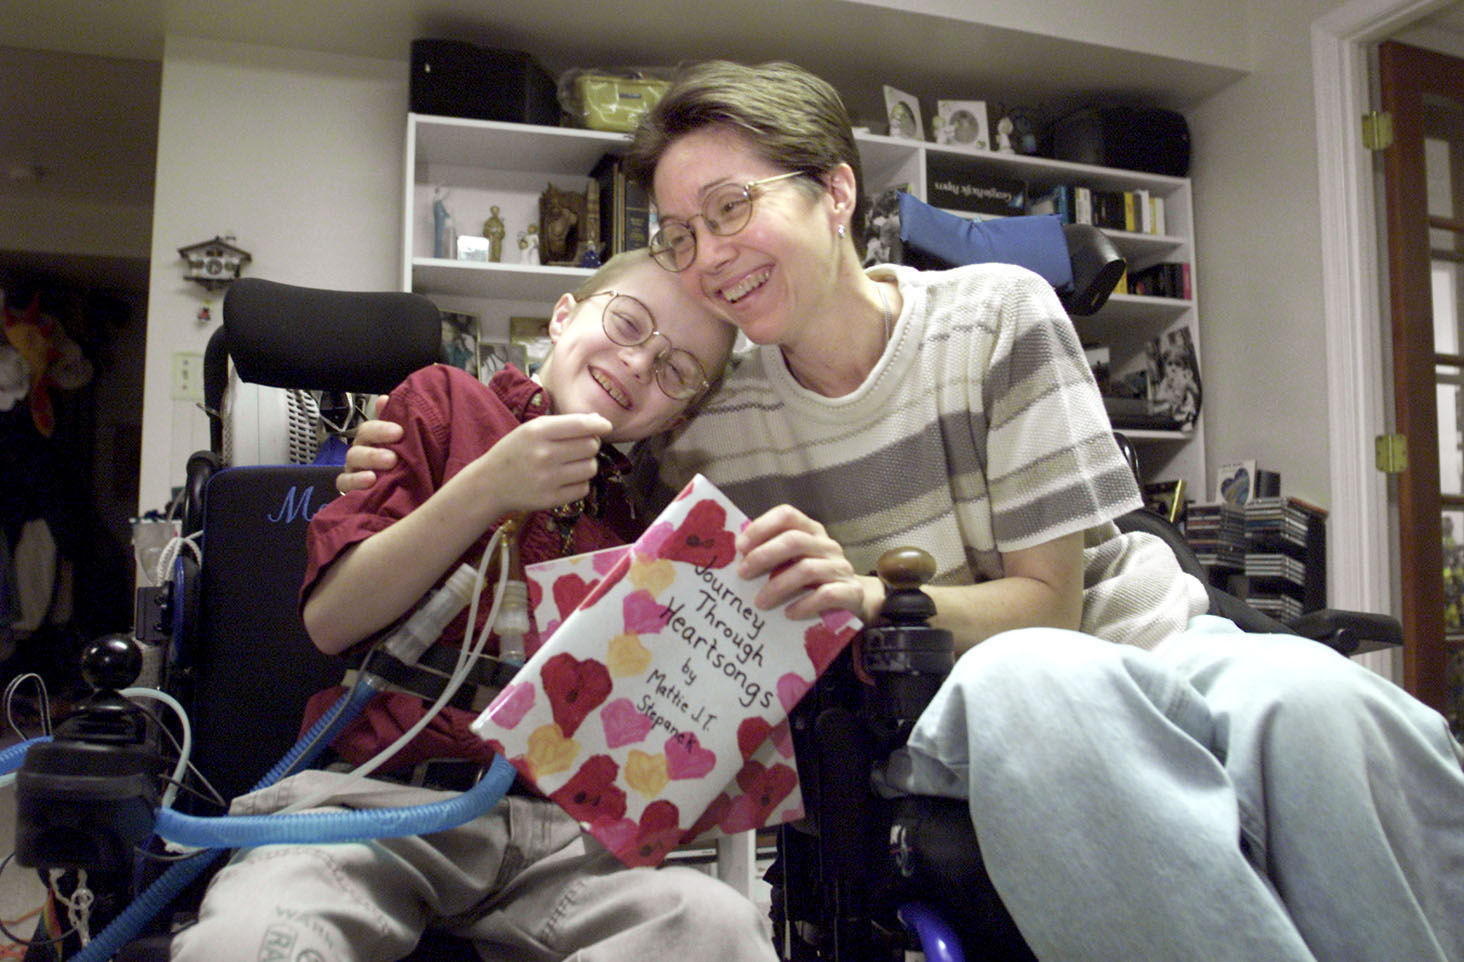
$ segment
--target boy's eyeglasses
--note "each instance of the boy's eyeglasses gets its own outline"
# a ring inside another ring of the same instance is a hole
[[[709,379],[700,361],[690,352],[673,346],[668,336],[656,329],[654,317],[649,308],[635,297],[613,290],[599,291],[592,296],[609,295],[601,317],[603,332],[615,344],[627,347],[641,346],[657,336],[667,339],[667,348],[654,357],[653,369],[657,385],[672,400],[689,400],[709,386]]]
[[[649,240],[650,255],[658,264],[668,271],[682,272],[692,265],[696,255],[696,237],[690,225],[690,219],[700,215],[710,233],[720,236],[734,235],[746,227],[753,215],[755,191],[769,184],[802,175],[803,171],[792,171],[739,185],[729,184],[720,186],[707,195],[699,212],[686,220],[661,219],[657,232]]]

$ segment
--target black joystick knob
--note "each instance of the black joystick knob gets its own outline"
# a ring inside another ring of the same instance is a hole
[[[874,681],[873,688],[866,693],[866,713],[885,747],[902,745],[911,727],[954,664],[953,635],[947,630],[930,626],[929,621],[936,613],[935,603],[921,588],[935,576],[936,566],[933,557],[922,549],[906,547],[889,550],[878,560],[877,573],[886,586],[886,598],[876,623],[863,629],[859,653],[865,673]]]
[[[888,550],[878,560],[877,573],[887,589],[887,597],[881,609],[881,617],[884,622],[892,624],[922,624],[937,613],[934,603],[921,589],[935,575],[935,560],[929,553],[921,549],[910,547],[902,547]]]
[[[92,688],[100,690],[125,688],[133,684],[141,673],[143,662],[142,649],[126,634],[114,634],[100,637],[85,648],[81,657],[81,675]]]

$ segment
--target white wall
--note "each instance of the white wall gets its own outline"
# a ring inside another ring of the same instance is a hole
[[[1323,341],[1317,158],[1309,40],[1310,22],[1341,4],[1341,0],[1253,0],[1247,7],[1253,72],[1188,113],[1192,136],[1197,275],[1201,298],[1201,353],[1205,365],[1206,455],[1211,466],[1253,457],[1260,467],[1281,472],[1284,492],[1326,507],[1330,501],[1325,353]]]
[[[408,75],[408,63],[223,43],[173,36],[166,43],[163,64],[143,412],[143,445],[139,497],[141,510],[161,507],[182,479],[187,455],[208,445],[207,420],[193,403],[170,399],[174,352],[202,353],[210,334],[218,326],[222,293],[211,295],[185,277],[178,249],[229,232],[252,257],[243,274],[285,282],[343,289],[393,289],[398,285],[401,188]],[[212,304],[212,321],[200,324],[195,315],[203,305]]]

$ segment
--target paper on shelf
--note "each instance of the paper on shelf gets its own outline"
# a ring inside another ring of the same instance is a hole
[[[798,621],[756,607],[751,600],[766,577],[751,582],[736,575],[735,534],[749,519],[706,479],[698,475],[633,546],[530,566],[526,571],[542,643],[515,679],[471,726],[509,759],[526,779],[561,806],[626,865],[657,865],[676,845],[705,835],[737,832],[801,817],[802,809],[787,714],[860,627],[858,619],[843,611]]]

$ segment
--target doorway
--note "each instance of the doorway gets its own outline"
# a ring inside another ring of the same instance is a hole
[[[1404,685],[1419,698],[1445,712],[1456,731],[1464,727],[1464,696],[1459,671],[1464,661],[1464,433],[1464,316],[1461,312],[1461,280],[1464,276],[1464,60],[1389,40],[1378,48],[1381,104],[1391,120],[1393,143],[1383,151],[1395,427],[1410,442],[1407,463],[1397,477],[1401,611],[1405,632]]]

